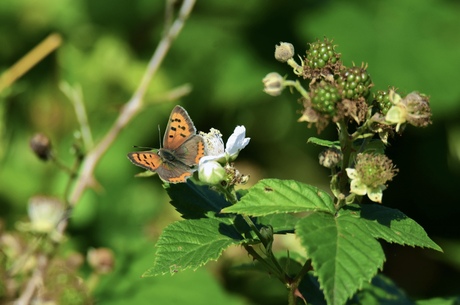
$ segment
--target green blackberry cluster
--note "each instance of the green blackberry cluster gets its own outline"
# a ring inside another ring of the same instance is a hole
[[[332,116],[336,116],[336,104],[341,100],[341,95],[337,87],[332,84],[322,81],[322,82],[314,84],[311,89],[310,96],[312,108],[321,113]]]
[[[382,90],[378,90],[374,95],[374,99],[381,113],[385,116],[393,104],[391,102],[389,98],[389,90],[384,91]]]
[[[342,98],[354,100],[358,100],[360,97],[367,98],[370,92],[370,88],[372,87],[372,82],[370,76],[367,72],[365,66],[359,67],[353,66],[341,71],[336,81],[338,86],[342,89]]]
[[[335,47],[332,42],[325,38],[322,42],[319,40],[310,44],[310,48],[306,53],[305,61],[310,69],[318,69],[329,68],[333,71],[339,62],[341,54],[335,51]]]

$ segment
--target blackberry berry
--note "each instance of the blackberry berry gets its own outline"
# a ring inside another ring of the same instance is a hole
[[[380,90],[373,96],[375,96],[375,100],[379,108],[381,113],[385,116],[390,108],[393,106],[389,98],[389,90],[383,91],[384,90]]]
[[[348,68],[341,72],[337,80],[337,84],[342,90],[342,98],[357,100],[361,97],[365,98],[369,95],[370,89],[373,86],[370,76],[367,72],[365,66],[358,67],[354,66],[349,68]]]
[[[323,68],[328,64],[334,64],[340,59],[340,54],[334,51],[335,46],[329,41],[325,38],[322,43],[319,39],[315,42],[310,44],[310,48],[307,52],[306,58],[308,66],[313,69],[319,69]]]
[[[321,113],[333,116],[336,114],[336,108],[337,102],[341,99],[340,94],[338,88],[331,84],[323,81],[315,84],[311,90],[310,95],[312,106],[312,108]]]
[[[304,78],[315,80],[321,78],[326,78],[330,75],[331,76],[339,72],[341,68],[342,64],[340,60],[341,54],[335,51],[335,46],[325,37],[323,41],[318,40],[315,42],[310,44],[310,48],[306,53],[304,69]]]

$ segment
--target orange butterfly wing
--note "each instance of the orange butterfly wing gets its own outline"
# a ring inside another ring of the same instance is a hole
[[[190,117],[185,109],[180,106],[175,106],[170,116],[164,136],[163,143],[163,148],[173,150],[177,149],[180,146],[188,139],[192,136],[196,134],[196,129]]]
[[[143,152],[132,152],[128,154],[128,157],[130,161],[134,164],[147,170],[154,171],[156,171],[163,163],[162,159],[158,153],[158,149],[153,151]]]
[[[196,170],[196,166],[201,158],[205,153],[204,142],[201,136],[196,135],[196,129],[190,117],[185,109],[180,106],[175,106],[171,113],[164,136],[163,143],[163,148],[149,152],[135,152],[128,154],[128,158],[136,165],[151,171],[155,171],[159,175],[161,179],[170,183],[174,183],[185,182],[188,177]]]

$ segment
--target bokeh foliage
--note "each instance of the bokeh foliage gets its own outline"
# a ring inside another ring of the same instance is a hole
[[[316,133],[297,121],[297,96],[286,93],[276,99],[263,93],[261,79],[272,70],[292,73],[273,58],[274,45],[282,41],[292,42],[303,55],[309,41],[326,36],[335,40],[346,64],[366,62],[377,89],[385,89],[391,85],[406,93],[417,90],[430,95],[433,112],[433,125],[420,131],[409,127],[402,138],[397,138],[388,150],[400,172],[384,196],[384,204],[399,209],[418,222],[447,252],[442,255],[416,249],[388,246],[388,260],[383,270],[413,297],[432,297],[455,293],[460,281],[458,214],[460,207],[456,189],[460,180],[460,92],[456,76],[460,46],[460,7],[456,1],[288,1],[258,1],[198,1],[193,13],[151,85],[145,100],[154,101],[169,90],[185,83],[193,85],[193,92],[178,102],[187,109],[199,130],[220,129],[226,138],[236,125],[245,125],[251,142],[239,158],[240,169],[251,175],[251,184],[264,177],[294,179],[328,189],[328,173],[317,165],[318,148],[305,142]],[[55,31],[63,36],[64,44],[0,95],[0,215],[7,230],[14,229],[15,222],[24,218],[28,198],[36,194],[62,196],[66,182],[65,175],[50,164],[40,162],[29,149],[28,142],[34,132],[43,132],[51,138],[61,158],[71,163],[70,149],[77,123],[70,101],[59,89],[59,81],[81,85],[92,131],[96,141],[105,134],[122,106],[136,89],[146,64],[161,36],[164,23],[164,3],[160,1],[99,1],[5,0],[0,3],[0,72],[4,71],[49,34]],[[85,253],[88,247],[110,246],[116,254],[116,270],[105,278],[96,292],[95,298],[106,305],[135,300],[136,304],[149,303],[154,299],[167,303],[200,304],[200,298],[218,300],[220,304],[243,304],[242,300],[225,293],[213,278],[219,278],[231,292],[239,282],[228,268],[226,259],[211,268],[216,277],[205,270],[191,271],[172,277],[140,279],[140,275],[151,266],[153,259],[153,244],[163,227],[178,216],[168,205],[168,198],[158,179],[133,179],[138,170],[125,158],[133,145],[159,147],[158,124],[163,131],[173,103],[160,103],[148,107],[125,129],[98,166],[96,176],[102,187],[97,191],[88,191],[76,208],[69,230],[70,248]],[[260,282],[249,279],[243,283],[257,288]],[[324,134],[334,136],[335,130],[331,125]],[[246,257],[236,256],[236,260],[247,261]],[[272,297],[274,304],[283,298]]]

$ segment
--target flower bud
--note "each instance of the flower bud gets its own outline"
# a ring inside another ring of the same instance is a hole
[[[216,185],[218,184],[225,179],[226,173],[226,171],[222,165],[216,161],[208,161],[201,164],[200,164],[198,172],[199,176],[199,180],[210,185]]]
[[[44,135],[40,133],[36,133],[31,139],[29,144],[31,148],[38,158],[44,161],[46,161],[50,159],[51,155],[51,149],[52,147],[50,139]]]
[[[114,266],[114,255],[111,249],[107,248],[99,248],[97,249],[91,249],[88,251],[87,258],[89,264],[97,273],[102,274],[106,274],[112,271]]]
[[[333,168],[337,166],[342,160],[342,155],[341,151],[336,148],[332,147],[322,151],[319,156],[319,164],[327,168]]]
[[[264,86],[264,92],[272,96],[279,96],[283,90],[284,88],[284,81],[283,77],[279,74],[275,72],[270,72],[272,73],[267,74],[263,80]]]
[[[292,58],[295,54],[294,47],[291,43],[284,42],[280,42],[280,45],[276,45],[275,48],[275,59],[281,62],[285,62]]]

